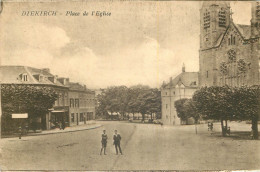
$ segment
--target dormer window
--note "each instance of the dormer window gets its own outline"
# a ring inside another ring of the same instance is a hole
[[[42,82],[44,78],[41,74],[39,77],[39,82]]]
[[[22,77],[22,81],[28,81],[28,75],[27,74],[23,74]]]

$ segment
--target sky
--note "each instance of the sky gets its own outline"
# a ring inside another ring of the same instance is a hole
[[[1,65],[22,65],[40,68],[50,68],[52,74],[62,77],[69,77],[71,81],[86,84],[89,89],[105,88],[108,86],[123,85],[130,86],[138,84],[148,85],[152,87],[160,87],[163,81],[168,82],[170,77],[175,77],[181,72],[182,64],[184,63],[187,71],[199,71],[199,42],[200,26],[199,11],[202,2],[194,1],[108,1],[78,1],[71,2],[62,1],[50,2],[5,2],[3,10],[0,16],[0,60]],[[249,2],[237,2],[231,2],[234,22],[240,24],[250,24],[251,14],[251,7]],[[57,11],[57,16],[22,16],[22,11]],[[109,16],[81,16],[84,11],[91,13],[94,11],[105,11],[112,14]],[[80,16],[66,16],[67,11],[71,11],[74,13],[80,12]]]

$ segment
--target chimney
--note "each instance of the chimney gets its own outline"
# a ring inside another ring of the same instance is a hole
[[[172,86],[172,77],[170,77],[170,86]]]
[[[183,62],[182,71],[183,72],[185,72],[185,64]]]
[[[50,73],[50,69],[48,68],[42,68],[42,71]]]

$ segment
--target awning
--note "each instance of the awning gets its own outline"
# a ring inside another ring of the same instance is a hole
[[[66,111],[62,110],[55,110],[51,111],[51,113],[64,113]]]

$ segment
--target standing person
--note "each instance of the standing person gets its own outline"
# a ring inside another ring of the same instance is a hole
[[[62,128],[64,131],[65,127],[65,121],[63,117],[62,119]]]
[[[117,132],[117,130],[115,130],[115,133],[113,138],[114,142],[113,144],[115,145],[116,153],[118,156],[118,147],[119,149],[119,150],[122,156],[122,151],[120,145],[121,137]]]
[[[108,136],[107,138],[106,130],[103,130],[102,138],[101,142],[102,144],[102,148],[101,149],[100,156],[102,153],[103,148],[104,150],[104,155],[106,155],[106,148],[107,142]]]

